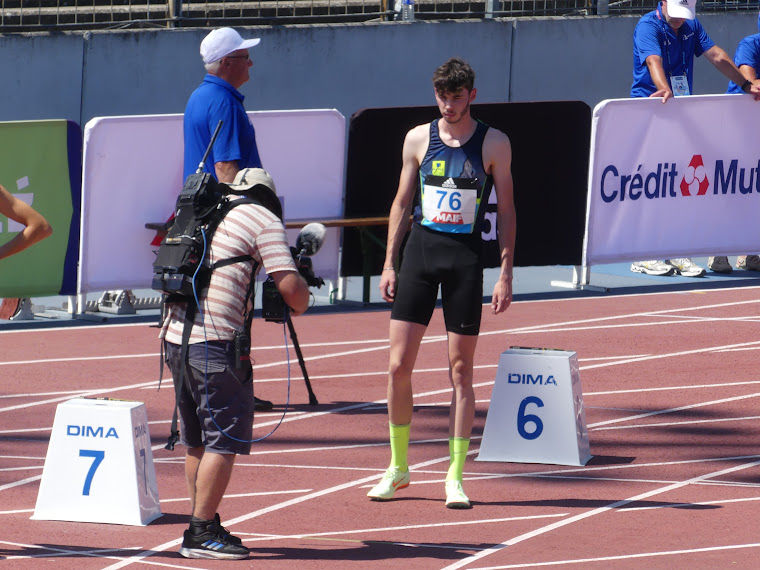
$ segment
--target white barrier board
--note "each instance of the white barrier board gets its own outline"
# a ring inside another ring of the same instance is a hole
[[[559,350],[513,347],[501,354],[477,461],[492,461],[570,465],[585,465],[591,457],[590,453],[577,357],[575,352]]]
[[[36,505],[32,520],[56,520],[134,525],[146,525],[161,516],[157,484],[150,441],[145,405],[141,402],[78,398],[60,404],[57,408]]]
[[[721,255],[741,255],[760,251],[760,239],[756,218],[760,181],[758,170],[757,134],[760,122],[757,103],[749,95],[704,95],[676,97],[663,104],[660,97],[601,101],[593,111],[584,260],[584,265],[642,260]]]
[[[149,245],[157,232],[145,228],[145,223],[162,223],[170,218],[183,185],[183,114],[92,118],[84,130],[81,232],[78,284],[78,292],[126,289],[150,289],[152,279],[152,266],[157,248]],[[264,111],[247,113],[256,129],[257,143],[263,165],[275,181],[278,196],[283,200],[285,220],[340,218],[343,213],[343,184],[345,153],[345,119],[337,110],[296,110],[292,111]],[[320,251],[313,259],[314,274],[335,281],[339,274],[340,228],[328,228],[326,239]],[[289,242],[294,246],[298,230],[288,230]]]

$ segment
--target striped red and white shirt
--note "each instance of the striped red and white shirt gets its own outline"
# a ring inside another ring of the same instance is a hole
[[[211,240],[210,250],[205,259],[211,263],[242,255],[250,255],[269,273],[286,270],[297,271],[288,244],[284,228],[280,220],[264,207],[254,204],[243,204],[232,209],[220,223]],[[244,261],[225,266],[213,271],[207,291],[199,291],[200,309],[196,314],[189,342],[191,344],[215,340],[232,340],[236,331],[243,327],[246,294],[252,275],[253,261]],[[181,345],[184,326],[186,303],[176,303],[171,305],[159,337],[177,345]]]

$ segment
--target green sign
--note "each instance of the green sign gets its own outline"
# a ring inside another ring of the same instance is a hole
[[[15,255],[0,261],[0,297],[58,296],[64,286],[64,276],[74,210],[69,165],[69,142],[82,143],[69,140],[69,123],[64,120],[43,121],[0,122],[0,182],[9,192],[30,205],[47,219],[53,229],[53,235]],[[22,229],[16,222],[0,215],[0,244],[9,241]],[[81,157],[81,147],[71,149]],[[76,172],[73,180],[80,180],[80,174]],[[75,192],[78,197],[80,189],[76,187]],[[69,276],[73,268],[68,267]],[[82,168],[77,161],[76,168]]]

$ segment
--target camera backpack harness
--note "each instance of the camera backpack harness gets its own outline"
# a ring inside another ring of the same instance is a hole
[[[169,303],[187,303],[180,354],[183,365],[178,374],[174,374],[175,403],[169,440],[165,449],[172,450],[179,437],[177,426],[177,410],[184,380],[184,364],[187,360],[188,346],[195,317],[199,309],[198,292],[208,287],[213,271],[222,267],[240,262],[253,261],[251,277],[245,300],[244,326],[235,336],[236,366],[242,366],[242,360],[249,360],[250,344],[250,330],[253,314],[247,307],[253,294],[258,263],[248,254],[221,260],[211,264],[206,260],[207,246],[211,243],[214,233],[227,214],[235,207],[245,204],[263,205],[282,220],[282,211],[280,202],[268,187],[257,186],[259,200],[249,196],[233,199],[228,194],[229,188],[217,182],[211,174],[201,172],[221,126],[221,120],[217,127],[196,173],[189,175],[176,202],[175,216],[167,234],[162,241],[153,264],[154,271],[152,288],[164,294],[164,315]],[[163,347],[162,343],[162,363],[159,388],[163,373]]]

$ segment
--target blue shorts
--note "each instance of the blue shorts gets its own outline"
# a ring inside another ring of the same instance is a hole
[[[235,353],[232,341],[210,341],[206,344],[202,343],[188,345],[188,362],[184,364],[185,375],[178,407],[180,422],[180,442],[187,447],[205,447],[207,451],[225,454],[250,454],[254,407],[252,368],[249,362],[245,362],[243,368],[235,369]],[[180,346],[166,342],[166,359],[175,379],[181,367]]]

